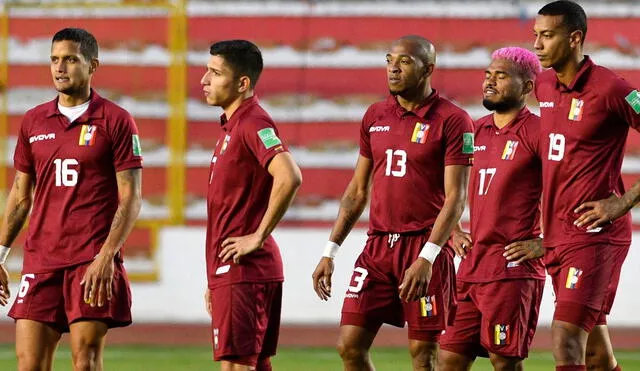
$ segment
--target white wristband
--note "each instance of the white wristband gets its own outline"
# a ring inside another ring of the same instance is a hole
[[[323,257],[328,257],[333,259],[336,255],[338,251],[340,246],[336,243],[331,241],[328,241],[325,246]]]
[[[441,247],[431,242],[427,242],[423,247],[420,253],[419,252],[419,257],[426,259],[428,261],[433,264],[436,258],[440,252],[441,251]]]
[[[0,246],[0,264],[4,264],[11,250],[11,248],[1,245]]]

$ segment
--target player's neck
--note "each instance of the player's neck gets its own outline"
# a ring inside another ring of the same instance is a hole
[[[79,93],[71,95],[60,93],[58,95],[58,103],[65,107],[72,107],[80,105],[87,102],[90,97],[90,88],[88,88]]]
[[[423,105],[425,100],[432,94],[433,90],[428,84],[425,88],[413,96],[403,97],[397,94],[396,98],[399,104],[403,108],[408,111],[414,111],[419,108]]]
[[[580,53],[575,56],[567,60],[563,65],[558,67],[554,67],[558,81],[565,86],[569,86],[573,81],[582,65],[585,61],[584,54]]]
[[[494,124],[497,128],[502,129],[510,123],[516,118],[523,106],[520,106],[509,110],[501,112],[495,111],[494,110],[493,117]]]
[[[241,105],[245,100],[251,98],[254,94],[252,90],[251,91],[244,92],[246,93],[240,95],[228,105],[226,107],[222,107],[226,118],[228,120],[230,120],[233,114]]]

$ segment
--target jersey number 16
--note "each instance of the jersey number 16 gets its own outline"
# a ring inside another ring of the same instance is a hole
[[[76,185],[78,181],[78,170],[72,167],[79,164],[77,160],[73,159],[54,159],[55,168],[55,185],[59,187],[62,186],[68,187],[72,187]]]

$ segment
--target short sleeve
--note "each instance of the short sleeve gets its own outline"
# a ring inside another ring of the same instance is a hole
[[[621,118],[630,126],[640,132],[640,92],[623,79],[619,78],[614,82],[613,91],[605,97],[608,109],[613,113]]]
[[[371,112],[372,108],[370,107],[364,115],[362,119],[360,130],[360,137],[359,141],[360,151],[359,150],[361,156],[371,159],[372,157],[372,152],[370,142],[370,134],[369,130],[372,124],[371,119]]]
[[[119,118],[111,133],[112,141],[113,158],[114,166],[117,172],[133,168],[141,168],[143,163],[141,145],[137,126],[133,118],[128,114],[122,118]]]
[[[454,165],[472,165],[473,161],[474,139],[474,134],[473,123],[470,117],[462,111],[452,113],[445,121],[444,126],[445,154],[445,166]]]
[[[246,145],[256,158],[262,167],[266,168],[273,157],[280,153],[289,151],[287,147],[280,137],[278,130],[273,122],[267,118],[255,117],[242,122],[241,126],[243,139]]]
[[[28,137],[28,127],[29,120],[26,115],[23,119],[18,136],[14,156],[14,165],[15,169],[23,173],[35,175],[35,166]]]

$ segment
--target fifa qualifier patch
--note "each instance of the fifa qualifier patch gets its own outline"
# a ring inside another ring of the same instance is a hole
[[[474,148],[474,137],[473,133],[463,133],[463,142],[462,153],[465,154],[473,154]]]
[[[266,128],[262,129],[257,132],[259,137],[263,143],[266,149],[268,149],[280,144],[281,144],[281,140],[278,138],[273,128]]]
[[[640,114],[640,93],[636,90],[634,90],[628,94],[625,98],[627,102],[637,114]]]
[[[133,154],[135,156],[141,156],[142,154],[141,146],[140,142],[139,137],[137,134],[133,134],[132,136]]]

